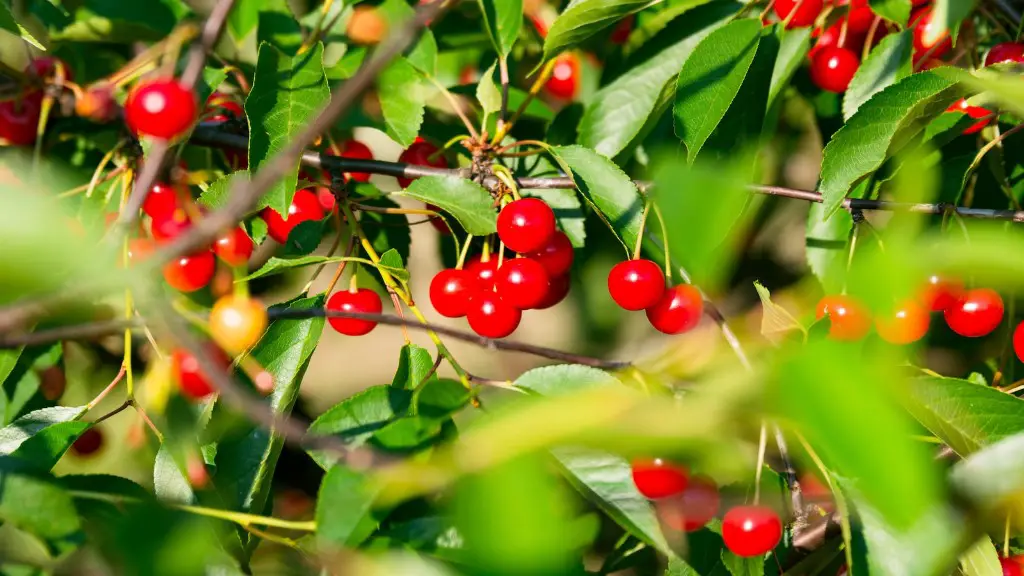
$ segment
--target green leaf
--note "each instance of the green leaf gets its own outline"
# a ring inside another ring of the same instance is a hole
[[[910,75],[913,71],[911,57],[913,49],[913,30],[906,30],[900,33],[888,35],[873,49],[868,57],[857,70],[843,98],[843,115],[845,120],[849,120],[859,108],[875,94],[896,82]]]
[[[510,52],[519,34],[523,20],[523,0],[479,0],[485,28],[490,38],[492,43],[500,58],[505,58]]]
[[[257,40],[257,47],[267,43],[289,56],[295,56],[303,41],[302,28],[285,0],[272,0],[264,4],[258,13]]]
[[[643,201],[631,179],[614,163],[598,153],[581,146],[561,146],[553,149],[558,158],[571,169],[571,174],[581,194],[599,213],[630,252],[639,233],[643,209]]]
[[[976,510],[987,513],[999,511],[1005,512],[1008,506],[1019,506],[1020,488],[1024,481],[1024,434],[1014,434],[985,447],[954,465],[948,477],[957,494],[965,498]]]
[[[328,470],[322,481],[318,494],[315,517],[317,526],[317,537],[324,542],[338,546],[353,547],[361,543],[375,530],[380,519],[373,516],[373,502],[380,490],[377,486],[371,484],[366,476],[342,464],[334,464]]]
[[[46,540],[52,548],[61,551],[71,549],[79,539],[80,524],[78,515],[71,497],[51,476],[31,472],[21,460],[0,457],[0,520]]]
[[[1000,563],[999,555],[990,537],[986,535],[982,537],[968,550],[961,555],[959,559],[960,566],[965,576],[1002,576],[1004,572]]]
[[[930,378],[913,379],[910,386],[907,409],[921,424],[961,456],[967,456],[985,446],[1024,431],[1024,400],[991,388],[980,386],[968,381],[951,378]]]
[[[635,62],[628,71],[595,93],[585,111],[579,127],[579,144],[611,158],[623,151],[643,129],[649,117],[659,118],[674,98],[675,84],[673,80],[695,47],[711,32],[726,23],[742,5],[734,2],[723,1],[711,3],[680,15],[647,45],[653,47],[641,62]],[[662,91],[669,91],[663,98]]]
[[[409,261],[411,236],[407,218],[404,214],[361,211],[359,221],[364,233],[377,253],[382,254],[392,249],[396,250],[403,261]],[[397,204],[385,196],[359,201],[363,204],[385,208],[399,208]],[[404,276],[404,281],[408,281],[408,277]]]
[[[74,21],[62,30],[56,31],[50,34],[50,39],[54,41],[106,42],[123,43],[160,39],[168,35],[181,18],[189,12],[188,7],[178,0],[155,0],[148,2],[124,2],[120,0],[93,0],[77,7],[74,11]]]
[[[157,498],[163,501],[191,504],[195,503],[195,495],[189,482],[178,465],[166,444],[161,444],[155,459],[153,485]]]
[[[577,44],[601,30],[628,16],[645,8],[661,3],[661,0],[577,0],[569,5],[552,24],[544,41],[544,60],[548,60],[567,48]]]
[[[976,0],[936,0],[931,21],[933,25],[928,28],[928,32],[934,37],[930,39],[925,36],[924,41],[929,44],[936,42],[946,31],[951,31],[954,39],[961,23],[967,18],[974,9],[977,2]]]
[[[810,43],[811,29],[808,27],[782,31],[778,55],[774,66],[770,85],[768,101],[768,108],[772,107],[783,90],[789,85],[793,75],[803,63],[809,50]]]
[[[405,148],[412,144],[418,134],[423,121],[425,102],[425,97],[420,76],[414,67],[404,58],[397,58],[378,75],[377,83],[379,98],[388,136]]]
[[[380,255],[379,269],[386,271],[403,282],[407,282],[409,278],[409,274],[401,257],[396,249],[391,249]]]
[[[433,34],[429,29],[424,29],[421,34],[415,46],[405,54],[405,58],[416,68],[426,74],[431,76],[435,75],[437,64],[437,44]],[[387,20],[389,30],[397,30],[409,20],[415,16],[415,10],[404,0],[386,0],[378,6],[378,12]]]
[[[825,149],[822,164],[820,190],[824,199],[824,214],[827,218],[836,212],[849,191],[863,178],[877,170],[887,158],[896,152],[961,95],[955,80],[950,80],[935,70],[912,75],[876,94],[861,106],[845,125],[836,132]]]
[[[724,548],[721,553],[722,563],[732,576],[764,576],[764,560],[761,556],[749,557],[741,557]]]
[[[810,203],[807,219],[805,240],[807,262],[811,271],[827,293],[840,293],[845,282],[848,251],[847,245],[854,222],[849,212],[841,210],[834,214],[831,218],[825,219],[823,203]],[[871,185],[870,180],[863,180],[855,187],[853,192],[848,195],[852,198],[863,198]]]
[[[258,26],[262,13],[275,14],[285,14],[290,18],[295,20],[285,0],[236,0],[235,4],[229,13],[227,21],[227,28],[236,40],[241,40],[248,36]]]
[[[212,182],[200,195],[197,200],[199,204],[212,209],[218,209],[222,207],[228,199],[230,190],[236,180],[247,179],[249,175],[247,171],[238,171],[223,176]]]
[[[448,422],[453,414],[463,408],[470,401],[470,391],[460,382],[449,379],[441,379],[432,377],[423,384],[424,378],[420,377],[418,384],[422,384],[420,391],[416,399],[417,411],[422,417],[442,423]],[[421,361],[420,366],[421,371],[426,368]]]
[[[469,234],[480,236],[496,233],[497,212],[494,207],[494,200],[486,190],[471,180],[455,177],[440,177],[430,176],[416,179],[403,191],[404,195],[438,206],[441,210],[453,216]]]
[[[587,389],[598,386],[621,385],[618,379],[599,369],[581,365],[572,364],[547,366],[532,369],[524,373],[515,380],[514,385],[518,388],[531,391],[544,396],[570,393]]]
[[[227,67],[215,68],[205,66],[195,89],[197,101],[205,103],[209,98],[227,78],[229,71]]]
[[[37,48],[45,51],[46,47],[41,44],[29,31],[19,24],[16,21],[8,6],[4,3],[0,2],[0,29],[6,30],[14,34],[19,36]]]
[[[14,455],[27,456],[46,456],[45,451],[41,452],[47,443],[67,438],[69,434],[73,434],[74,430],[59,426],[74,421],[81,417],[88,409],[84,406],[69,407],[61,406],[55,406],[34,411],[24,415],[0,430],[0,456]],[[19,454],[20,449],[28,440],[42,433],[47,440],[40,444]],[[87,424],[73,436],[72,441],[86,428]]]
[[[309,432],[324,435],[336,435],[355,446],[361,445],[371,437],[373,433],[407,412],[412,400],[412,392],[391,386],[379,385],[371,387],[348,398],[323,413],[309,426]],[[314,451],[309,454],[322,468],[327,469],[331,464],[331,455]]]
[[[754,285],[762,305],[761,335],[770,336],[798,330],[806,334],[806,330],[803,326],[788,310],[772,301],[770,291],[759,282],[755,280]]]
[[[476,90],[476,96],[481,105],[485,116],[496,113],[501,110],[501,93],[496,82],[494,81],[495,67],[497,63],[495,62],[482,74]]]
[[[911,0],[869,0],[869,4],[872,11],[881,17],[905,27],[908,23],[911,11],[912,4]]]
[[[48,471],[52,469],[71,446],[92,424],[88,422],[76,421],[71,421],[53,424],[40,431],[24,441],[10,456],[25,460],[41,471]]]
[[[308,51],[293,58],[286,55],[270,44],[260,45],[254,83],[245,103],[245,109],[250,129],[249,152],[249,171],[256,172],[289,144],[297,134],[305,128],[329,98],[329,90],[321,61],[323,46],[319,43]],[[299,165],[297,164],[261,198],[261,205],[268,206],[282,214],[286,214],[297,186]]]
[[[401,348],[398,367],[392,381],[391,386],[398,389],[412,390],[419,387],[428,379],[436,381],[437,377],[433,369],[434,361],[429,351],[414,344],[406,344]]]
[[[258,278],[282,274],[293,269],[318,264],[346,261],[357,262],[369,266],[374,266],[372,261],[363,258],[351,257],[330,257],[315,255],[308,255],[295,258],[282,258],[272,257],[259,269],[246,277],[242,278],[238,282],[246,281]],[[409,279],[409,273],[402,267],[390,267],[384,263],[376,267],[378,267],[390,273],[406,283]]]
[[[678,77],[673,110],[675,133],[686,144],[688,160],[693,162],[704,143],[724,116],[737,95],[757,51],[762,29],[761,21],[749,19],[733,21],[712,32],[698,44],[683,66]]]

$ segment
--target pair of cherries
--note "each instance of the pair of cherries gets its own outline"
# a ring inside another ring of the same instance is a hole
[[[632,478],[637,490],[645,497],[653,501],[663,522],[673,529],[689,532],[699,530],[718,514],[720,506],[720,498],[716,484],[709,478],[702,476],[691,477],[687,468],[663,459],[636,460],[631,463]],[[778,514],[770,508],[758,505],[747,505],[730,508],[722,519],[722,538],[727,548],[736,555],[743,557],[761,556],[775,548],[781,540],[783,528]]]
[[[665,277],[660,268],[655,262],[645,259],[632,259],[620,263],[614,266],[608,275],[608,290],[613,300],[623,309],[631,311],[646,310],[647,317],[652,326],[663,333],[673,335],[689,331],[698,325],[703,311],[703,296],[693,285],[682,284],[666,289]]]

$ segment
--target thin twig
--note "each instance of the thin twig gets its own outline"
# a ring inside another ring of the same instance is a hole
[[[140,326],[141,322],[134,320],[119,319],[83,324],[78,324],[19,334],[0,334],[0,349],[7,349],[22,346],[30,346],[58,341],[91,339],[116,334],[126,329]]]

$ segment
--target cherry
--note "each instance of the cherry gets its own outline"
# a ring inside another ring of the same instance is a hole
[[[1000,557],[1000,562],[1002,574],[1004,576],[1020,576],[1024,575],[1024,572],[1019,562],[1016,558],[1006,557]]]
[[[41,92],[34,92],[15,99],[0,101],[0,138],[12,145],[25,146],[33,144],[36,140],[38,125],[41,113],[41,105],[42,101]]]
[[[173,352],[171,361],[174,374],[183,395],[192,399],[201,399],[213,393],[214,389],[208,378],[207,374],[201,369],[197,358],[184,349],[178,349]],[[219,348],[209,342],[205,347],[206,352],[210,355],[213,361],[220,370],[227,374],[231,363],[230,358]]]
[[[686,468],[660,458],[635,460],[631,464],[632,479],[638,491],[645,497],[652,500],[657,500],[681,494],[687,487],[689,479],[689,473]]]
[[[237,102],[229,96],[220,92],[214,92],[207,100],[206,104],[207,112],[214,112],[214,114],[208,117],[206,121],[215,122],[225,122],[234,119],[245,118],[245,113],[242,105]]]
[[[826,48],[839,46],[839,39],[842,38],[842,30],[846,21],[846,17],[841,17],[833,24],[822,31],[817,29],[812,33],[812,37],[816,37],[817,39],[814,45],[809,51],[808,56],[812,62],[820,51]],[[856,54],[862,50],[866,37],[864,34],[853,32],[848,29],[842,47],[852,51]],[[880,32],[876,31],[876,37]]]
[[[775,12],[779,19],[784,21],[788,18],[787,29],[806,27],[815,23],[823,8],[823,0],[776,0],[774,7]]]
[[[440,168],[447,168],[448,164],[443,154],[439,154],[439,149],[431,143],[422,140],[415,142],[400,154],[398,161],[408,164]],[[397,177],[399,185],[403,188],[407,188],[412,182],[411,178]]]
[[[503,338],[513,333],[519,325],[521,318],[521,311],[514,306],[502,301],[500,297],[492,291],[480,291],[473,295],[468,302],[467,319],[472,330],[481,336],[494,339]]]
[[[504,261],[495,276],[495,289],[501,300],[521,310],[526,310],[534,308],[545,302],[550,286],[549,276],[542,264],[529,258],[522,257]]]
[[[830,321],[829,337],[834,340],[847,341],[854,341],[865,337],[870,329],[870,319],[867,312],[858,301],[848,296],[842,295],[824,296],[818,303],[816,316],[819,321],[827,315]]]
[[[731,509],[725,514],[722,524],[722,537],[727,548],[736,555],[743,557],[750,557],[762,555],[773,549],[781,541],[782,531],[782,525],[779,517],[775,511],[763,506],[752,506],[739,506]]]
[[[551,76],[545,84],[545,90],[552,96],[558,99],[568,101],[574,98],[579,88],[580,68],[579,60],[574,54],[564,53],[556,57]]]
[[[548,26],[539,16],[535,14],[531,14],[529,18],[534,27],[541,38],[546,38],[548,30]]]
[[[957,334],[967,337],[981,337],[987,335],[996,329],[1002,321],[1004,309],[1003,301],[996,291],[986,288],[978,288],[966,291],[956,303],[945,309],[944,314],[948,326]]]
[[[1024,322],[1020,322],[1014,331],[1013,336],[1013,349],[1018,359],[1022,362],[1024,362]]]
[[[869,6],[868,0],[851,0],[849,11],[847,15],[848,25],[848,32],[861,33],[867,33],[874,21],[876,16]]]
[[[459,78],[459,85],[474,84],[479,80],[479,71],[475,65],[467,65],[460,71]]]
[[[380,314],[383,308],[381,299],[377,293],[365,288],[359,288],[346,291],[339,291],[331,296],[326,305],[326,309],[330,311],[339,311],[352,313],[375,314]],[[329,317],[328,320],[331,326],[339,333],[351,336],[359,336],[367,334],[376,327],[377,322],[368,320],[338,317]]]
[[[625,310],[636,311],[652,307],[660,301],[665,292],[665,278],[661,269],[655,262],[645,259],[635,259],[621,262],[617,264],[610,270],[607,281],[609,293],[614,301]]]
[[[681,284],[667,290],[658,303],[646,310],[647,317],[652,326],[663,333],[673,335],[682,333],[690,330],[697,326],[703,312],[703,298],[699,291],[691,285]]]
[[[218,299],[212,307],[209,318],[209,326],[211,337],[222,349],[231,354],[236,355],[247,350],[257,343],[268,325],[268,319],[265,307],[259,302],[246,296],[236,295],[228,295]]]
[[[929,311],[915,301],[907,300],[894,310],[892,314],[888,316],[876,318],[875,322],[876,330],[882,339],[892,344],[903,345],[918,341],[925,336],[928,330],[930,321]]]
[[[846,48],[835,46],[821,49],[814,56],[811,62],[810,73],[812,81],[820,88],[829,92],[842,93],[847,89],[860,64],[859,58],[855,52]]]
[[[340,146],[341,150],[339,157],[360,160],[372,160],[373,156],[372,152],[368,146],[358,140],[350,139],[343,142]],[[357,182],[368,182],[371,174],[362,172],[351,172],[346,175]]]
[[[479,289],[477,280],[470,271],[463,269],[446,269],[437,273],[432,280],[429,289],[429,295],[431,303],[435,310],[443,316],[451,318],[466,316],[469,298]]]
[[[479,256],[474,256],[467,261],[464,268],[478,282],[480,290],[487,291],[493,290],[495,281],[495,277],[497,270],[497,259],[492,257],[486,260],[483,259]]]
[[[940,312],[945,310],[956,303],[960,298],[964,291],[964,287],[962,283],[955,279],[951,279],[936,275],[931,275],[921,290],[919,297],[920,302],[932,311],[936,312]]]
[[[974,119],[983,119],[965,129],[962,133],[968,135],[976,133],[980,131],[991,122],[992,113],[988,110],[982,107],[969,105],[965,98],[961,98],[947,108],[946,112],[961,112]]]
[[[920,8],[912,14],[910,20],[913,31],[913,57],[915,62],[927,55],[932,58],[938,58],[945,54],[953,46],[948,30],[942,33],[939,38],[930,41],[929,37],[933,26],[939,25],[933,22],[934,13],[931,7]]]
[[[549,238],[547,242],[536,250],[525,254],[529,258],[538,262],[544,267],[551,278],[568,274],[574,259],[574,249],[568,237],[562,231],[556,231]]]
[[[87,457],[92,455],[100,449],[103,443],[103,435],[95,425],[82,432],[80,436],[73,442],[70,448],[75,455],[82,457]]]
[[[51,401],[56,401],[62,396],[66,389],[67,380],[64,370],[57,366],[50,366],[38,372],[40,382],[39,387],[39,391],[46,400]]]
[[[173,139],[185,133],[197,119],[198,112],[195,94],[173,78],[163,78],[141,82],[132,89],[128,96],[124,106],[126,122],[133,133],[168,140]]]
[[[216,268],[216,260],[212,251],[206,250],[192,254],[179,257],[166,264],[163,269],[163,275],[167,283],[172,287],[182,292],[194,292],[204,287],[213,279]]]
[[[541,200],[536,198],[523,198],[509,203],[500,212],[497,219],[497,232],[500,240],[508,247],[516,252],[527,253],[540,249],[547,243],[556,230],[555,217],[551,208]]]
[[[619,21],[610,34],[609,40],[614,44],[619,45],[623,44],[628,40],[629,36],[632,31],[635,18],[635,14],[630,14],[629,16]]]
[[[269,207],[265,207],[260,213],[260,217],[266,222],[268,229],[268,235],[278,243],[285,244],[291,231],[302,222],[309,221],[319,221],[325,217],[325,213],[316,195],[308,190],[296,190],[289,208],[287,218],[282,217],[281,214]]]
[[[379,43],[387,32],[388,27],[387,22],[375,6],[360,5],[355,7],[348,21],[346,29],[346,35],[353,43],[363,45],[373,45]]]
[[[706,476],[697,475],[690,478],[685,489],[677,496],[658,503],[658,511],[660,516],[667,525],[673,529],[688,532],[698,531],[717,515],[720,507],[720,496],[715,482]]]
[[[985,66],[989,66],[1002,63],[1024,63],[1024,43],[1014,42],[1005,42],[996,45],[991,48],[985,58]]]
[[[224,262],[228,265],[238,267],[246,265],[254,250],[254,245],[253,241],[241,226],[238,226],[218,237],[213,246],[214,253]]]
[[[173,240],[189,229],[192,225],[183,212],[176,211],[166,217],[152,220],[150,230],[152,237],[156,240],[161,243]]]
[[[169,219],[182,204],[182,200],[190,196],[186,187],[172,185],[158,181],[151,188],[144,201],[142,208],[143,212],[154,219]]]

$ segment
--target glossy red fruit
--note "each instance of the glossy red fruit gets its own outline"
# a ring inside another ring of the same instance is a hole
[[[326,305],[326,310],[368,314],[380,314],[383,308],[381,299],[374,291],[364,288],[359,288],[355,290],[339,291],[331,296]],[[331,326],[339,333],[351,336],[359,336],[367,334],[375,328],[377,322],[359,319],[334,317],[329,317],[328,320]]]
[[[1024,362],[1024,322],[1020,322],[1017,326],[1013,334],[1013,340],[1012,342],[1014,351],[1019,361]]]
[[[969,105],[965,98],[961,98],[948,108],[946,112],[961,112],[974,119],[983,119],[970,126],[963,131],[964,136],[976,133],[980,131],[992,121],[992,112],[982,107]]]
[[[920,292],[919,299],[923,305],[932,311],[936,312],[940,312],[945,310],[957,302],[964,293],[964,285],[958,280],[944,277],[937,275],[930,275]]]
[[[556,230],[554,213],[546,203],[536,198],[523,198],[509,203],[500,212],[497,219],[497,232],[500,240],[511,250],[521,253],[528,253],[537,250],[546,245],[549,240]]]
[[[856,53],[849,49],[836,46],[822,49],[815,54],[810,66],[810,75],[813,82],[820,88],[827,91],[837,93],[845,92],[860,65],[860,60]]]
[[[914,300],[906,300],[889,315],[876,317],[875,321],[876,331],[882,339],[892,344],[903,345],[915,342],[924,337],[928,330],[930,322],[930,316],[929,311]]]
[[[161,243],[170,241],[178,237],[190,228],[193,224],[187,218],[183,211],[175,211],[170,216],[151,220],[150,231],[153,239]]]
[[[859,302],[849,296],[841,295],[830,295],[822,298],[818,303],[816,317],[819,321],[827,315],[830,321],[829,338],[841,341],[856,341],[866,336],[870,329],[871,321],[868,313]]]
[[[913,55],[915,62],[925,57],[934,58],[939,58],[951,49],[952,43],[948,30],[943,32],[937,39],[931,39],[932,32],[938,25],[934,20],[934,10],[930,7],[919,9],[911,15],[910,20],[913,31]]]
[[[437,273],[432,280],[429,289],[429,295],[431,303],[435,310],[443,316],[451,318],[466,316],[469,298],[480,289],[477,281],[470,272],[464,269],[446,269]]]
[[[812,38],[816,38],[814,45],[810,50],[807,57],[813,62],[817,54],[826,48],[839,46],[839,41],[842,36],[842,29],[845,23],[846,18],[842,17],[837,21],[823,30],[815,30],[812,34]],[[842,47],[852,51],[856,54],[860,54],[866,40],[866,35],[860,33],[852,32],[848,28]],[[880,33],[876,30],[876,36]]]
[[[372,152],[368,146],[358,140],[350,139],[341,143],[339,157],[360,160],[372,160],[373,156]],[[368,182],[371,174],[363,172],[350,172],[345,175],[354,180],[360,182]]]
[[[210,382],[207,374],[202,370],[196,357],[184,349],[178,349],[173,352],[171,361],[174,375],[179,385],[180,390],[184,396],[194,399],[202,399],[216,391]],[[218,347],[211,343],[206,345],[205,350],[212,358],[217,367],[225,373],[230,369],[231,359]]]
[[[946,309],[944,315],[948,326],[959,335],[967,337],[980,337],[988,335],[998,327],[1002,320],[1004,311],[1003,301],[996,291],[986,288],[977,288],[965,292],[957,302]]]
[[[776,0],[774,7],[775,12],[779,19],[783,21],[789,19],[786,27],[790,29],[811,26],[823,10],[823,0]]]
[[[478,283],[480,290],[487,291],[492,291],[494,288],[495,276],[498,268],[497,263],[497,257],[491,256],[487,261],[483,260],[479,255],[471,258],[465,263],[464,268]]]
[[[85,457],[89,456],[97,452],[101,447],[103,443],[103,435],[96,426],[92,426],[84,431],[73,443],[70,448],[73,453],[78,456]]]
[[[214,244],[213,250],[216,255],[227,264],[231,266],[241,266],[246,265],[254,250],[254,244],[252,240],[241,226],[237,226],[228,232],[218,237]]]
[[[706,476],[697,475],[690,478],[685,489],[678,496],[670,498],[658,503],[658,512],[663,521],[671,528],[681,531],[693,532],[702,528],[718,514],[720,507],[720,497],[716,483]]]
[[[609,273],[607,282],[609,293],[614,301],[625,310],[636,311],[649,308],[657,304],[665,293],[665,277],[661,269],[655,262],[645,259],[635,259],[621,262],[615,265]]]
[[[1002,574],[1004,576],[1020,576],[1024,575],[1021,565],[1016,558],[1006,557],[1000,557],[1000,562]]]
[[[285,244],[291,231],[302,222],[309,221],[319,221],[325,217],[325,213],[316,195],[308,190],[296,190],[286,218],[281,216],[281,214],[269,207],[265,207],[260,213],[260,217],[266,222],[268,229],[268,235],[278,243]]]
[[[647,317],[652,326],[663,333],[671,335],[683,333],[692,329],[699,324],[703,311],[703,298],[698,289],[689,284],[682,284],[666,290],[659,302],[646,310]]]
[[[876,16],[869,6],[868,0],[851,0],[849,11],[847,15],[848,25],[848,32],[861,33],[866,34],[869,30],[874,21]]]
[[[564,53],[557,57],[550,77],[545,84],[545,91],[557,99],[569,101],[575,97],[579,87],[580,75],[580,65],[577,56],[571,53]]]
[[[176,138],[186,132],[197,119],[198,109],[194,93],[174,79],[157,79],[141,82],[135,86],[129,94],[124,107],[126,122],[133,133],[167,140]]]
[[[0,101],[0,139],[12,145],[25,146],[33,144],[36,139],[36,135],[41,112],[41,92],[32,92],[21,97],[8,100]]]
[[[555,277],[567,274],[571,268],[574,258],[574,249],[568,237],[560,231],[555,231],[544,245],[536,250],[526,254],[529,258],[538,262],[544,267],[550,277]]]
[[[722,524],[722,538],[727,548],[737,556],[746,557],[760,556],[774,549],[781,539],[782,533],[782,525],[778,514],[773,510],[767,507],[754,505],[755,506],[739,506],[731,509],[725,514]]]
[[[549,287],[544,299],[535,309],[541,310],[550,308],[561,302],[569,293],[571,285],[571,277],[567,274],[555,277],[549,279]]]
[[[166,264],[163,269],[163,275],[166,282],[172,287],[182,292],[194,292],[206,286],[213,279],[216,269],[216,260],[212,251],[206,250],[193,254],[179,257]]]
[[[989,66],[1002,63],[1024,63],[1024,43],[1016,42],[1005,42],[996,45],[991,48],[985,58],[985,66]]]
[[[480,336],[494,339],[503,338],[513,333],[520,323],[521,317],[521,311],[515,307],[502,301],[500,297],[492,291],[480,291],[472,296],[468,304],[467,319],[471,329]]]
[[[143,203],[142,211],[154,219],[166,219],[171,218],[175,211],[183,205],[183,200],[190,195],[186,187],[167,184],[162,182],[158,182],[152,186]]]
[[[652,500],[657,500],[681,494],[687,487],[689,479],[689,471],[684,467],[660,458],[650,459],[635,460],[631,462],[632,479],[638,491],[645,497]]]
[[[439,168],[447,168],[448,164],[443,154],[439,153],[439,149],[431,143],[424,141],[415,142],[400,154],[398,161],[409,164]],[[411,185],[412,179],[398,177],[397,179],[399,184],[403,189]]]
[[[550,287],[550,279],[544,267],[538,262],[528,258],[517,258],[509,260],[505,260],[495,275],[495,289],[501,300],[521,310],[532,309],[544,303]]]

